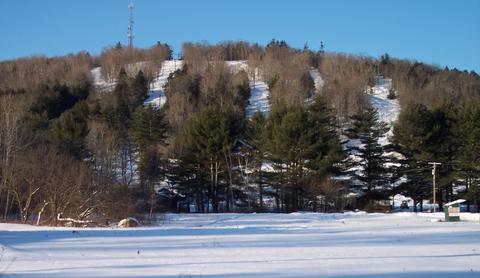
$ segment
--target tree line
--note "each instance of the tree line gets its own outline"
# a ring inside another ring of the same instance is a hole
[[[54,58],[36,57],[0,62],[0,106],[0,208],[4,221],[11,219],[56,225],[70,218],[82,223],[104,224],[131,215],[152,215],[159,211],[227,212],[234,211],[338,211],[357,208],[372,209],[393,194],[401,193],[411,197],[419,204],[431,197],[431,172],[426,163],[432,160],[441,162],[438,199],[442,203],[461,196],[478,206],[479,199],[479,75],[393,59],[385,55],[377,59],[293,48],[283,41],[272,40],[266,47],[242,42],[227,42],[216,45],[186,43],[183,49],[183,67],[170,76],[165,88],[168,103],[161,109],[142,105],[148,94],[149,86],[164,60],[172,58],[170,46],[159,43],[147,50],[131,49],[118,45],[107,49],[97,58],[84,53]],[[402,106],[402,111],[389,145],[380,145],[378,140],[387,129],[365,99],[365,89],[372,85],[375,73],[392,77]],[[250,80],[261,78],[269,84],[272,109],[268,117],[258,112],[249,120],[244,113],[250,96]],[[101,65],[104,78],[115,81],[113,92],[100,92],[93,86],[90,69]],[[311,103],[304,101],[313,96],[313,81],[308,73],[311,68],[319,68],[326,84]],[[248,62],[248,69],[233,72],[223,61],[240,59]]]

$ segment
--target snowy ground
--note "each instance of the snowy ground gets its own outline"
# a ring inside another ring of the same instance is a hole
[[[157,226],[125,229],[101,228],[84,229],[37,227],[13,224],[0,224],[0,276],[7,277],[363,277],[480,277],[480,225],[477,214],[461,214],[463,218],[471,221],[452,223],[431,221],[435,219],[440,219],[442,215],[404,213],[390,214],[368,214],[360,213],[330,214],[304,213],[282,214],[169,214],[165,222]]]

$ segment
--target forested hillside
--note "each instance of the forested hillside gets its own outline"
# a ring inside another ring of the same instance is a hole
[[[480,78],[477,73],[445,68],[391,57],[387,54],[377,58],[292,48],[286,42],[273,40],[265,46],[243,42],[227,42],[216,45],[184,43],[180,60],[173,60],[171,47],[160,42],[147,49],[128,48],[119,44],[105,49],[98,58],[83,52],[62,57],[32,57],[0,62],[0,210],[3,220],[58,225],[70,218],[79,223],[91,222],[99,225],[133,215],[146,217],[162,211],[197,212],[287,212],[304,210],[333,212],[354,209],[383,210],[391,195],[402,194],[411,198],[421,207],[423,201],[432,199],[432,170],[428,162],[436,161],[443,164],[437,168],[437,200],[440,205],[459,197],[465,198],[473,209],[480,209]],[[373,101],[378,96],[379,76],[392,82],[382,93],[400,107],[400,114],[394,123],[379,121],[385,117]]]

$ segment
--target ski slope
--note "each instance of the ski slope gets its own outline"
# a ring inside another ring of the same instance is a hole
[[[438,222],[442,214],[418,214],[408,213],[386,214],[369,214],[357,212],[328,214],[310,213],[275,214],[169,214],[158,226],[120,229],[116,228],[66,228],[40,227],[16,224],[0,223],[0,276],[5,277],[132,277],[284,277],[385,277],[389,278],[426,277],[438,278],[455,277],[480,277],[480,225],[477,214],[462,214],[462,218],[472,221],[452,223]]]
[[[237,72],[241,70],[245,70],[248,74],[249,78],[250,95],[249,102],[246,108],[246,117],[251,118],[255,112],[261,111],[264,115],[264,116],[268,116],[271,110],[271,106],[269,100],[269,90],[268,86],[262,78],[260,72],[256,68],[254,73],[250,70],[247,61],[227,61],[226,63],[231,69],[233,73]]]
[[[317,68],[313,68],[309,70],[309,73],[314,82],[314,86],[315,94],[321,93],[320,92],[324,84],[324,81],[318,69]]]
[[[255,112],[260,111],[266,116],[268,116],[271,110],[271,106],[269,100],[269,92],[268,85],[262,80],[255,80],[250,79],[249,84],[251,92],[251,95],[249,99],[249,103],[246,109],[246,114],[247,118],[251,118]]]
[[[389,142],[389,137],[393,136],[393,123],[397,120],[400,113],[400,106],[398,98],[393,99],[389,99],[388,96],[390,87],[383,83],[380,83],[371,88],[368,98],[369,103],[377,110],[379,120],[388,124],[390,128],[388,132],[384,136],[380,138],[379,143],[382,145],[387,145]]]
[[[115,88],[116,82],[107,82],[102,76],[101,71],[101,67],[97,67],[91,70],[91,75],[93,80],[93,84],[99,92],[108,92],[112,91]]]
[[[384,79],[383,76],[377,76],[375,85],[366,91],[370,105],[376,109],[379,121],[386,123],[388,125],[389,129],[383,136],[379,138],[378,143],[383,146],[388,145],[393,134],[393,127],[400,113],[400,106],[398,98],[392,99],[388,99],[389,91],[391,88],[391,79]],[[355,162],[357,163],[361,161],[358,151],[350,149],[356,147],[362,149],[365,147],[359,139],[350,139],[343,135],[342,134],[343,148],[344,150],[348,150],[348,155],[346,161]],[[362,175],[364,170],[364,165],[358,164],[346,170],[346,172],[354,173],[357,175]],[[389,152],[382,155],[386,157],[393,157],[401,159],[405,157],[397,152]],[[351,176],[347,175],[336,176],[336,180],[351,180]],[[390,162],[385,165],[388,167],[395,164]],[[405,181],[404,179],[398,181],[401,183]],[[355,179],[353,182],[358,183]],[[362,193],[357,193],[355,194],[359,195]],[[400,197],[405,198],[405,195]]]
[[[250,73],[249,75],[251,94],[249,101],[249,104],[246,108],[246,112],[247,118],[251,118],[255,112],[260,111],[266,116],[270,114],[271,106],[269,100],[269,89],[267,84],[262,79],[261,75],[257,69],[255,69],[257,78],[255,81]],[[312,69],[308,72],[312,78],[314,82],[314,91],[312,95],[309,99],[313,99],[314,96],[319,93],[323,86],[324,82],[318,69]],[[230,62],[230,65],[239,68],[248,70],[248,66],[245,61],[243,66],[239,66],[239,61]]]
[[[152,105],[156,107],[161,108],[166,102],[166,96],[164,92],[164,88],[171,73],[175,72],[177,69],[181,69],[183,66],[183,61],[179,60],[167,60],[162,63],[162,66],[159,74],[152,84],[150,86],[149,96],[147,100],[143,103],[146,105]]]
[[[323,88],[324,82],[324,81],[318,69],[312,67],[309,71],[310,76],[312,79],[314,83],[314,87],[305,101],[306,104],[308,105],[314,102],[316,96],[321,93],[321,89]]]
[[[179,60],[167,60],[163,62],[158,75],[150,85],[149,94],[147,100],[143,103],[146,105],[152,105],[161,108],[166,102],[166,97],[164,91],[164,87],[171,73],[183,67],[183,61]],[[94,86],[101,92],[112,92],[116,85],[116,81],[108,82],[102,78],[101,69],[102,68],[98,67],[91,70],[92,77]]]
[[[268,117],[271,107],[269,100],[269,90],[268,86],[264,80],[262,80],[261,74],[258,69],[255,69],[255,79],[248,66],[247,61],[226,61],[227,66],[231,68],[233,73],[244,69],[249,75],[249,84],[251,91],[251,95],[249,99],[249,103],[246,109],[246,114],[247,118],[251,118],[255,112],[259,111]],[[159,75],[150,86],[149,97],[144,103],[146,105],[153,105],[161,108],[166,102],[166,97],[164,91],[164,87],[171,73],[183,67],[183,61],[179,60],[168,60],[163,62]],[[96,68],[92,69],[91,73],[94,85],[100,92],[108,92],[113,90],[117,82],[108,82],[103,79],[101,73],[101,67]],[[320,92],[324,82],[318,70],[312,68],[309,72],[314,82],[314,93],[310,99],[313,99],[314,95]]]

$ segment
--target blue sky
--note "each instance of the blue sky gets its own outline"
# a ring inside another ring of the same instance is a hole
[[[377,57],[385,52],[394,57],[411,59],[453,68],[480,71],[480,0],[418,0],[384,0],[339,0],[335,1],[291,0],[134,0],[135,36],[135,46],[148,47],[159,41],[169,43],[178,52],[185,41],[214,43],[227,40],[243,40],[265,44],[273,38],[286,40],[291,46],[302,47],[307,42],[311,49],[317,49],[323,40],[327,51],[343,52]],[[95,55],[100,53],[103,47],[112,45],[119,41],[126,44],[126,32],[128,21],[127,0],[0,0],[0,60],[9,59],[37,54],[60,55],[85,50]]]

